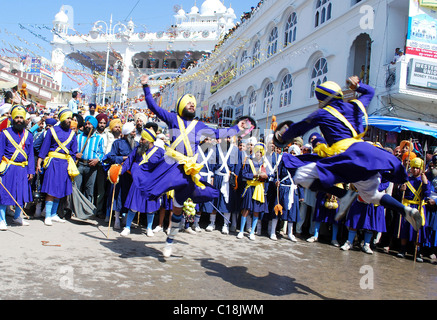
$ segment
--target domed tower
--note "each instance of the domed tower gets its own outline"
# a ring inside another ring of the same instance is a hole
[[[189,12],[188,17],[191,22],[197,21],[199,17],[200,13],[199,9],[196,4],[191,8],[190,14]]]
[[[60,34],[67,34],[68,29],[68,25],[69,19],[66,13],[64,12],[63,7],[62,7],[59,12],[55,15],[55,18],[53,22],[54,30]]]
[[[220,0],[205,0],[201,7],[200,12],[201,16],[216,17],[220,17],[224,14],[225,14],[227,9],[226,8]]]
[[[186,20],[187,16],[185,11],[184,11],[182,7],[177,13],[175,16],[177,23],[177,24],[181,24],[182,23]]]

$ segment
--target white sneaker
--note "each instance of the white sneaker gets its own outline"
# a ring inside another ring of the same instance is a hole
[[[340,246],[337,240],[332,240],[331,242],[331,246],[332,245],[335,247],[339,247]]]
[[[244,233],[243,232],[239,232],[237,236],[237,239],[242,239],[244,237]]]
[[[130,235],[130,228],[125,227],[121,233],[119,234],[124,237],[125,237],[129,235]]]
[[[44,224],[48,226],[52,226],[53,225],[52,223],[52,219],[49,217],[45,217]]]
[[[121,223],[120,219],[116,219],[114,223],[114,229],[118,230],[121,229]]]
[[[351,243],[349,241],[345,241],[347,242],[342,246],[341,247],[340,249],[344,251],[347,251],[351,249],[352,247]]]
[[[203,230],[201,229],[200,226],[197,225],[194,230],[199,233]]]
[[[163,231],[163,228],[160,226],[156,226],[153,230],[154,233],[157,233]]]
[[[256,239],[255,234],[250,233],[252,234],[249,235],[249,239],[253,241],[257,240]]]
[[[222,234],[228,235],[229,234],[229,230],[227,225],[224,225],[222,228]]]
[[[166,245],[163,250],[163,254],[165,258],[167,258],[171,256],[172,252],[172,245],[170,244],[166,244]]]
[[[370,244],[365,244],[362,248],[363,251],[368,254],[373,254],[373,252],[370,247]]]
[[[190,227],[189,227],[185,229],[184,228],[185,232],[186,232],[193,235],[197,235],[197,233]]]
[[[215,225],[213,224],[209,224],[205,230],[209,232],[211,232],[215,230]]]
[[[153,233],[152,229],[147,229],[146,234],[148,237],[153,237],[154,235],[154,231]]]
[[[276,233],[275,235],[274,233],[270,235],[270,239],[274,241],[277,241],[277,238]]]
[[[29,226],[29,223],[26,221],[22,219],[24,218],[20,217],[16,219],[11,220],[13,221],[11,222],[17,225],[24,226]]]
[[[56,216],[51,217],[52,222],[64,223],[67,222],[63,219],[61,219],[58,215],[54,215]]]
[[[289,234],[288,237],[292,242],[297,242],[297,238],[292,234]]]
[[[1,220],[0,223],[0,231],[4,231],[8,230],[6,223],[4,220]]]
[[[171,229],[170,227],[166,229],[165,233],[168,235],[170,233]]]
[[[313,243],[318,241],[318,238],[314,236],[311,237],[306,240],[306,241],[310,243]]]

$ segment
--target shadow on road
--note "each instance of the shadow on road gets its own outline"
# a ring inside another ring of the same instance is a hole
[[[292,294],[309,295],[313,295],[324,300],[332,300],[332,298],[325,297],[314,290],[304,285],[297,283],[295,279],[287,276],[283,276],[270,272],[266,276],[258,277],[247,272],[247,267],[237,266],[229,267],[223,264],[215,262],[211,259],[196,259],[201,262],[201,266],[209,270],[205,272],[208,275],[218,277],[225,281],[230,283],[235,286],[245,289],[254,290],[273,296],[280,296]]]

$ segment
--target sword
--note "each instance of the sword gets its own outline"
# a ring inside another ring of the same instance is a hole
[[[219,212],[221,211],[217,209],[211,201],[207,203],[211,204],[214,209],[228,222],[226,223],[230,223],[228,224],[232,223],[226,218],[222,212]]]

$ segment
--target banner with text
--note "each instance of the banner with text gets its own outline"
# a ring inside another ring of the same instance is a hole
[[[410,0],[409,15],[409,22],[406,49],[405,54],[433,59],[437,59],[437,13],[431,5],[437,1],[430,1]]]

